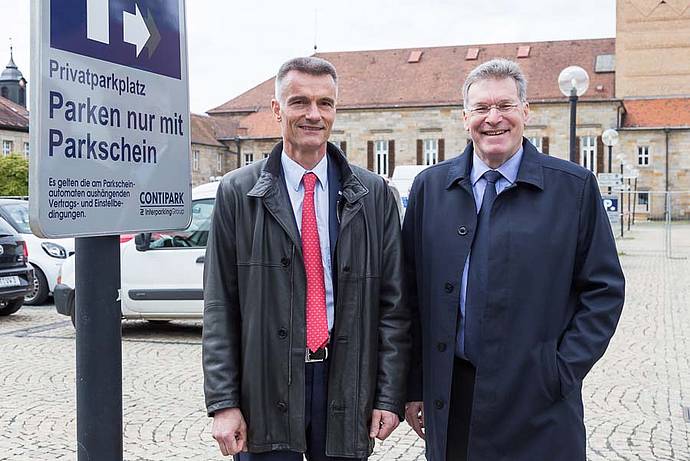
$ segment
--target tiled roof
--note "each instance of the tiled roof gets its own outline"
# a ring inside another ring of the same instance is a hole
[[[634,99],[624,100],[625,114],[623,120],[623,128],[640,128],[644,127],[648,128],[671,127],[690,127],[690,98],[665,98],[663,99]]]
[[[191,113],[191,133],[192,143],[205,145],[222,147],[224,145],[217,140],[218,137],[216,127],[216,121],[210,117]]]
[[[23,107],[6,98],[0,97],[0,129],[6,129],[22,131],[29,131],[29,112]]]
[[[614,72],[596,73],[594,69],[597,56],[615,54],[615,38],[603,39],[498,44],[345,52],[320,53],[315,54],[333,63],[340,74],[338,105],[340,109],[452,105],[461,105],[461,86],[468,72],[479,64],[492,58],[501,57],[517,60],[529,80],[528,97],[529,101],[550,100],[565,100],[558,87],[557,80],[560,70],[571,65],[579,65],[587,71],[591,80],[589,89],[581,99],[609,99],[614,97]],[[267,108],[273,95],[274,77],[220,106],[210,110],[209,114],[228,112],[253,112],[261,108]],[[517,58],[518,50],[526,51],[529,46],[528,58]],[[465,59],[478,54],[476,59]]]
[[[265,110],[261,110],[259,111],[248,115],[240,120],[238,128],[238,134],[243,137],[256,138],[281,138],[280,124],[273,118],[272,112]]]

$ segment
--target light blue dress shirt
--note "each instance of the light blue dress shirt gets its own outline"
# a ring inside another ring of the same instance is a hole
[[[483,175],[487,171],[491,169],[474,152],[473,157],[472,168],[470,175],[477,214],[481,208],[483,197],[487,182]],[[521,146],[517,152],[497,169],[501,174],[501,178],[496,183],[496,192],[499,194],[504,191],[507,187],[515,183],[523,154],[523,149]],[[461,318],[459,324],[459,336],[455,352],[458,357],[467,360],[464,350],[464,335],[467,286],[467,282],[471,253],[470,251],[465,262],[461,281],[460,300],[460,312]]]
[[[328,181],[328,165],[327,155],[311,170],[307,170],[293,160],[283,151],[281,157],[282,167],[293,212],[301,236],[302,212],[302,207],[304,196],[304,188],[302,182],[303,175],[308,172],[314,173],[318,179],[316,184],[314,196],[317,225],[319,236],[324,277],[328,326],[329,332],[332,331],[334,320],[334,302],[329,231],[329,204]]]

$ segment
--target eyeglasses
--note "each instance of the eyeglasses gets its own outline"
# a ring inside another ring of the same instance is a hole
[[[498,103],[500,104],[484,105],[478,105],[467,110],[471,115],[482,116],[488,115],[492,108],[497,109],[499,113],[505,114],[509,113],[518,107],[520,105],[517,103]]]

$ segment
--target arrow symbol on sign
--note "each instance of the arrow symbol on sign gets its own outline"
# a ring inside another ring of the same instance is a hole
[[[150,10],[147,11],[147,16],[145,20],[147,26],[150,33],[150,37],[145,46],[148,51],[148,55],[149,59],[151,58],[161,40],[161,37],[159,31],[151,14]]]
[[[132,14],[126,11],[123,12],[123,40],[128,43],[132,44],[136,46],[136,55],[138,57],[149,39],[151,35],[145,21],[137,4],[135,2],[135,14]]]

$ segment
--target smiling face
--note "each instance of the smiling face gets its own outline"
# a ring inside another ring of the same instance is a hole
[[[275,119],[280,123],[285,152],[292,158],[300,163],[300,159],[316,156],[319,160],[325,153],[326,147],[335,118],[336,110],[336,85],[331,75],[313,75],[293,70],[288,73],[282,81],[279,100],[273,99],[271,103]]]
[[[509,77],[501,79],[486,79],[477,81],[470,86],[464,112],[464,126],[469,133],[474,145],[474,150],[481,159],[491,168],[497,168],[515,154],[521,145],[525,124],[529,116],[529,105],[525,102],[520,102],[516,83],[514,79]],[[503,113],[494,107],[486,114],[482,115],[472,113],[472,108],[480,106],[505,105],[517,105],[513,109]]]

